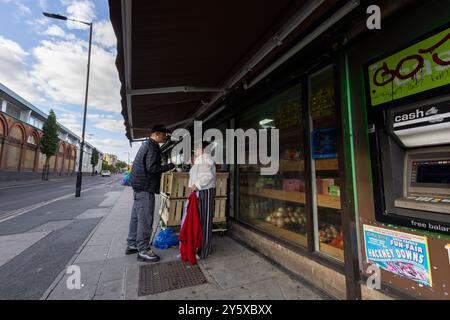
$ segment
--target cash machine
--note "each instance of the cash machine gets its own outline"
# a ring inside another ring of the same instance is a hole
[[[372,182],[376,219],[380,222],[446,234],[450,234],[450,44],[450,23],[422,36],[404,47],[390,52],[367,63],[364,67],[365,74],[368,133],[372,174]]]
[[[445,95],[440,97],[422,100],[418,102],[382,108],[368,111],[368,123],[373,185],[377,221],[443,233],[450,234],[450,95]]]

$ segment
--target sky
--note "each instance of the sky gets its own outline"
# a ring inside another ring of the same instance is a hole
[[[120,82],[115,64],[117,50],[116,39],[109,18],[108,0],[0,0],[0,82],[46,113],[53,108],[59,122],[81,137],[87,65],[88,49],[89,27],[81,24],[46,18],[42,15],[43,11],[61,14],[71,18],[94,22],[87,123],[86,128],[86,140],[103,152],[117,155],[120,160],[128,161],[128,152],[132,161],[140,145],[135,144],[132,149],[125,135],[124,121],[121,112]]]

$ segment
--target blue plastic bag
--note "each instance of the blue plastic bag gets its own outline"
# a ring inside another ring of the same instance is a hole
[[[124,177],[122,180],[122,185],[125,186],[130,186],[129,181],[129,177],[130,179],[131,172],[128,172]]]
[[[173,246],[177,246],[179,241],[178,236],[173,234],[173,228],[167,228],[164,230],[160,231],[154,242],[154,247],[161,249],[167,249],[172,247]]]

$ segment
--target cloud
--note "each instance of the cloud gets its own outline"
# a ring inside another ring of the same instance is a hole
[[[31,15],[31,11],[29,7],[28,7],[22,3],[20,2],[16,2],[16,4],[18,8],[21,15]]]
[[[94,125],[96,128],[115,133],[118,133],[125,134],[125,128],[123,119],[119,120],[120,119],[114,119],[114,117],[106,115],[94,114],[89,114],[87,117],[89,120],[95,123]]]
[[[69,17],[79,20],[89,22],[96,20],[95,9],[95,5],[92,1],[88,0],[61,0],[62,4],[67,7],[66,12]],[[69,29],[88,29],[88,26],[79,23],[68,21],[67,25]]]
[[[51,41],[45,40],[37,47],[33,49],[33,56],[36,61],[32,67],[31,75],[37,79],[37,83],[47,96],[56,103],[61,104],[83,104],[85,94],[86,70],[88,51],[88,45],[85,41],[77,40],[65,41],[61,40],[55,41]],[[98,46],[93,45],[92,53],[90,87],[89,90],[89,107],[109,112],[120,113],[121,108],[120,99],[120,82],[118,78],[117,71],[113,66],[115,65],[115,55]]]
[[[46,0],[38,0],[39,7],[44,10],[46,9],[48,5],[48,1]]]
[[[17,8],[19,12],[17,17],[16,18],[22,17],[27,15],[31,15],[32,12],[31,12],[30,8],[23,3],[23,1],[15,0],[0,0],[0,2],[5,3],[13,3]]]
[[[43,98],[34,85],[34,81],[31,75],[29,74],[26,60],[29,55],[18,43],[0,36],[0,82],[1,82],[12,90],[18,93],[26,99],[30,101],[38,102],[43,101]]]
[[[67,128],[80,137],[81,137],[82,133],[82,118],[77,116],[76,114],[70,113],[65,113],[59,116],[57,114],[57,121]]]
[[[64,37],[66,34],[62,28],[56,25],[52,25],[46,29],[42,34],[45,35],[57,37]]]
[[[94,42],[95,42],[106,48],[116,47],[117,40],[111,24],[109,21],[104,20],[95,23],[93,29],[94,33],[93,38]]]
[[[140,146],[141,145],[134,145],[131,148],[128,141],[124,139],[123,140],[113,139],[108,139],[88,138],[87,141],[91,144],[97,148],[102,152],[116,155],[120,160],[127,162],[128,160],[128,151],[130,154],[130,161],[135,158],[135,156]]]
[[[42,35],[50,36],[51,37],[62,38],[68,40],[76,40],[76,36],[75,35],[71,33],[67,34],[62,28],[56,25],[52,25],[43,31],[39,32]]]

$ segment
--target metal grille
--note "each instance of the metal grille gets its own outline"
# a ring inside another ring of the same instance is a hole
[[[179,261],[174,261],[172,262],[162,263],[150,265],[141,265],[139,271],[139,282],[138,295],[141,296],[151,295],[183,288],[197,286],[208,282],[198,265],[193,266],[188,263],[186,263]]]

